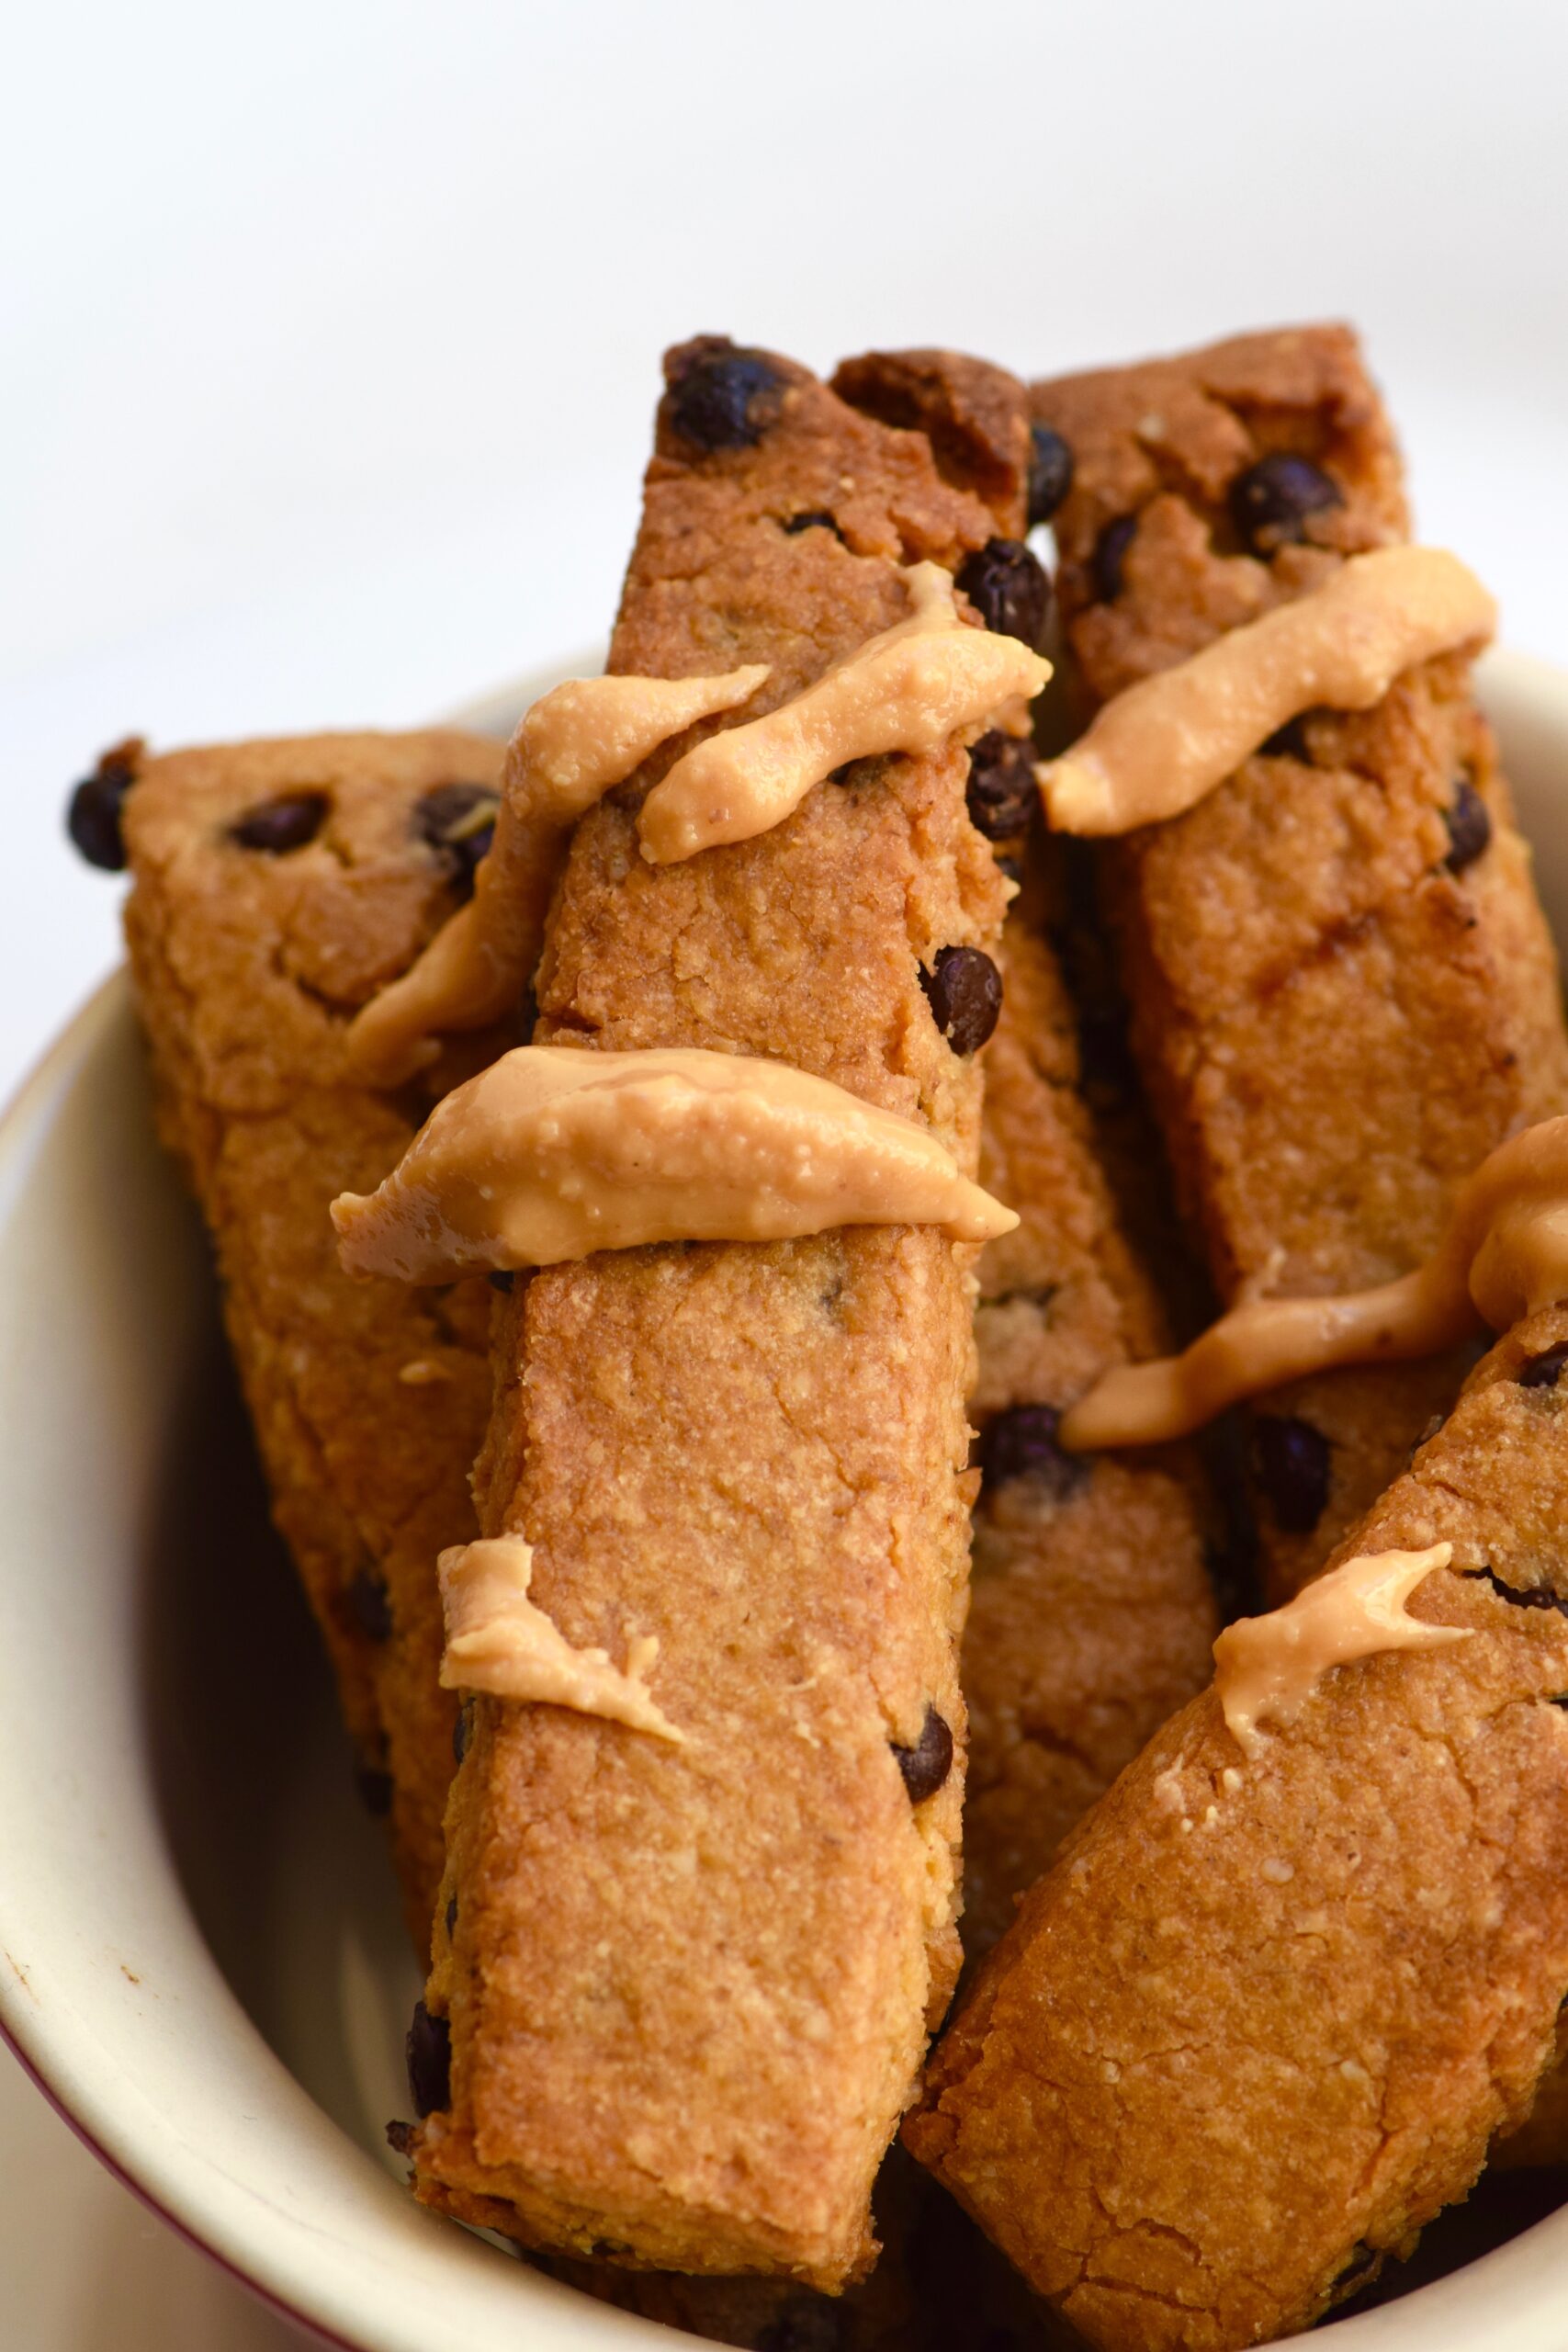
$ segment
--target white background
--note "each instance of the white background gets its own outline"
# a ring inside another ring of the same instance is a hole
[[[1089,0],[855,6],[855,0],[661,0],[648,6],[400,5],[400,0],[141,0],[134,6],[49,0],[6,36],[0,85],[0,1083],[8,1085],[114,956],[118,885],[73,863],[59,833],[64,790],[107,741],[140,730],[159,745],[247,731],[413,721],[606,631],[632,527],[661,345],[700,329],[761,341],[819,366],[876,343],[949,342],[1034,372],[1137,354],[1243,327],[1336,313],[1359,323],[1403,426],[1425,536],[1458,546],[1499,592],[1513,643],[1568,662],[1568,10],[1560,2]],[[216,2322],[217,2298],[50,2129],[36,2142],[13,2086],[0,2112],[0,2199],[20,2228],[120,2249],[119,2266],[82,2260],[33,2305],[17,2352],[110,2344],[170,2351],[252,2344],[251,2322]]]

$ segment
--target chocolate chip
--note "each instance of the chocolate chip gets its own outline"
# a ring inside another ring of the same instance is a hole
[[[783,520],[783,527],[787,534],[798,535],[816,527],[823,527],[841,537],[836,519],[828,510],[812,510],[796,514]]]
[[[1561,1598],[1548,1587],[1517,1588],[1506,1583],[1488,1566],[1477,1570],[1461,1570],[1467,1580],[1486,1581],[1499,1598],[1513,1606],[1528,1610],[1552,1610],[1568,1616],[1568,1599]]]
[[[471,1726],[470,1702],[465,1702],[460,1707],[454,1722],[452,1743],[455,1763],[459,1766],[463,1763],[467,1750]]]
[[[1568,1361],[1568,1342],[1561,1342],[1527,1359],[1515,1375],[1517,1385],[1529,1388],[1549,1388],[1556,1385]]]
[[[405,2045],[410,2092],[417,2116],[422,2119],[449,2106],[450,2030],[446,2018],[432,2015],[422,1998],[415,2005]]]
[[[495,1270],[489,1272],[487,1279],[491,1286],[500,1293],[506,1294],[513,1290],[515,1279],[514,1270]]]
[[[455,1895],[449,1900],[445,1916],[446,1931],[449,1941],[454,1933],[458,1915],[458,1898]]]
[[[758,2352],[842,2352],[848,2341],[852,2317],[844,2306],[825,2297],[803,2296],[788,2302],[756,2337]]]
[[[1030,741],[993,729],[982,735],[972,747],[965,801],[972,824],[988,840],[1000,842],[1025,831],[1039,799]]]
[[[367,1812],[379,1818],[390,1813],[393,1792],[391,1776],[384,1770],[366,1766],[358,1766],[355,1772],[355,1783],[358,1794]]]
[[[373,1569],[362,1568],[352,1578],[345,1590],[345,1600],[352,1621],[367,1639],[378,1644],[387,1642],[393,1630],[392,1611],[386,1584]]]
[[[949,1725],[934,1706],[928,1703],[918,1743],[913,1747],[889,1743],[913,1804],[921,1803],[943,1785],[951,1771],[954,1745]]]
[[[1019,858],[1010,854],[998,854],[995,860],[998,870],[1007,878],[1021,886],[1023,876],[1023,865]]]
[[[500,797],[491,786],[471,783],[451,782],[431,788],[415,804],[412,815],[414,831],[445,858],[454,888],[464,898],[472,894],[475,870],[491,845]]]
[[[1028,485],[1027,521],[1031,527],[1045,523],[1057,512],[1071,487],[1074,472],[1074,458],[1066,442],[1050,427],[1038,424],[1032,425]]]
[[[1060,1418],[1059,1409],[1045,1404],[1025,1404],[1010,1408],[994,1416],[981,1435],[979,1455],[983,1487],[991,1487],[1025,1476],[1039,1481],[1055,1499],[1065,1499],[1080,1487],[1090,1473],[1088,1463],[1059,1446],[1056,1436]]]
[[[388,2144],[398,2154],[406,2157],[412,2154],[414,2141],[417,2135],[417,2126],[407,2121],[393,2120],[385,2126],[385,2134]]]
[[[1050,605],[1050,584],[1045,571],[1032,552],[1021,542],[995,537],[981,549],[968,556],[956,572],[956,584],[968,598],[988,630],[1011,636],[1036,649],[1043,642]]]
[[[1492,834],[1492,820],[1485,803],[1469,778],[1459,779],[1453,801],[1445,817],[1450,845],[1443,864],[1456,875],[1474,862],[1488,847]]]
[[[1288,721],[1266,740],[1259,748],[1262,754],[1269,756],[1288,757],[1306,764],[1311,764],[1311,755],[1305,734],[1304,714],[1300,714]]]
[[[326,792],[308,789],[282,794],[254,807],[234,822],[230,830],[231,839],[241,847],[278,856],[300,849],[315,838],[328,812],[330,802]]]
[[[716,339],[685,363],[668,394],[667,416],[673,430],[691,446],[705,454],[754,446],[777,415],[784,379],[760,353],[739,348],[724,339]]]
[[[1119,596],[1122,590],[1124,558],[1137,532],[1138,518],[1130,514],[1116,518],[1106,524],[1098,537],[1089,564],[1091,581],[1097,601],[1112,604]]]
[[[1564,1710],[1568,1710],[1568,1692],[1550,1695],[1549,1703]],[[1568,2006],[1568,1996],[1565,1997],[1563,2006]]]
[[[1278,451],[1263,458],[1234,479],[1228,492],[1228,507],[1238,535],[1254,554],[1269,556],[1283,544],[1302,541],[1305,535],[1304,525],[1311,514],[1343,503],[1342,494],[1334,481],[1306,458]]]
[[[969,1056],[982,1046],[994,1031],[1002,1003],[1002,978],[993,960],[981,950],[969,946],[947,946],[938,952],[933,970],[919,974],[938,1027],[948,1039],[955,1054]]]
[[[1315,1427],[1296,1417],[1259,1416],[1253,1424],[1253,1445],[1258,1475],[1280,1528],[1288,1533],[1310,1533],[1320,1519],[1329,1496],[1330,1453],[1328,1442]]]
[[[74,848],[88,864],[106,871],[122,871],[127,862],[122,832],[123,797],[135,777],[137,761],[143,747],[139,738],[105,752],[92,775],[75,786],[68,802],[66,828]]]

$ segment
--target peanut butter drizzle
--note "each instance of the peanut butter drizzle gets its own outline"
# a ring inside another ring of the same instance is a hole
[[[693,1048],[615,1052],[555,1046],[517,1048],[440,1102],[394,1171],[371,1196],[343,1194],[331,1206],[343,1263],[350,1272],[437,1283],[462,1272],[551,1265],[602,1250],[677,1239],[770,1241],[856,1225],[935,1225],[958,1240],[979,1243],[1013,1228],[1018,1217],[963,1175],[937,1136],[919,1125],[781,1062]]]
[[[773,712],[709,738],[683,755],[648,797],[639,817],[642,854],[653,863],[678,863],[709,847],[752,838],[786,820],[812,787],[850,761],[890,752],[929,753],[961,730],[978,727],[1013,697],[1032,698],[1051,676],[1051,665],[1019,639],[969,627],[959,615],[950,577],[939,565],[924,561],[905,572],[913,605],[909,615],[835,664],[809,688]]]
[[[1444,550],[1399,546],[1351,557],[1319,588],[1222,636],[1192,656],[1129,687],[1104,707],[1077,745],[1035,771],[1053,828],[1087,836],[1115,834],[1181,814],[1229,776],[1282,725],[1311,707],[1364,710],[1381,701],[1401,672],[1437,654],[1488,641],[1496,625],[1495,603],[1466,565]]]
[[[1557,1117],[1527,1128],[1494,1151],[1462,1187],[1438,1251],[1412,1274],[1366,1292],[1337,1297],[1255,1301],[1230,1311],[1179,1356],[1112,1370],[1063,1416],[1059,1442],[1075,1450],[1154,1443],[1189,1433],[1232,1404],[1308,1374],[1343,1364],[1402,1360],[1438,1351],[1486,1323],[1498,1331],[1568,1295],[1568,1117]]]
[[[602,1647],[575,1648],[529,1597],[533,1557],[531,1546],[519,1536],[504,1536],[449,1548],[440,1553],[437,1566],[446,1623],[446,1643],[439,1676],[442,1687],[484,1692],[513,1701],[549,1703],[611,1719],[679,1744],[685,1736],[663,1714],[645,1685],[659,1647],[658,1637],[648,1635],[629,1639],[626,1669],[616,1668]]]
[[[604,793],[629,776],[660,744],[699,721],[744,703],[768,677],[769,665],[753,663],[719,675],[671,680],[621,675],[566,682],[538,700],[523,718],[507,752],[492,847],[476,869],[474,899],[444,926],[411,969],[365,1006],[349,1027],[346,1043],[351,1065],[367,1082],[379,1086],[400,1084],[434,1056],[440,1033],[487,1026],[515,1012],[531,980],[541,951],[546,913],[572,826]]]
[[[1428,1574],[1450,1564],[1453,1545],[1444,1542],[1419,1552],[1393,1551],[1351,1558],[1306,1587],[1291,1603],[1263,1617],[1235,1621],[1214,1641],[1215,1689],[1228,1727],[1250,1760],[1256,1758],[1263,1744],[1256,1726],[1263,1715],[1285,1725],[1294,1721],[1324,1676],[1330,1668],[1375,1653],[1444,1645],[1468,1637],[1468,1630],[1408,1617],[1404,1605]]]

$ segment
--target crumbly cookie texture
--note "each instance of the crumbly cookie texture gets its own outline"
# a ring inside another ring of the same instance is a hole
[[[183,1165],[213,1238],[228,1329],[272,1492],[273,1506],[330,1650],[371,1798],[389,1797],[393,1842],[411,1923],[422,1950],[443,1864],[442,1817],[451,1770],[455,1701],[437,1685],[442,1627],[433,1565],[438,1549],[477,1533],[467,1476],[489,1409],[488,1306],[483,1282],[418,1294],[389,1282],[356,1283],[341,1271],[326,1207],[338,1190],[373,1185],[398,1161],[432,1096],[460,1067],[450,1059],[423,1086],[394,1097],[357,1086],[344,1069],[342,1037],[355,1009],[409,963],[452,909],[461,861],[432,840],[463,786],[489,795],[499,781],[500,746],[455,729],[405,735],[336,735],[207,748],[141,759],[123,808],[133,887],[125,913],[133,983],[151,1046],[160,1131]],[[497,1050],[494,1036],[470,1042],[475,1054]]]
[[[1328,1673],[1291,1725],[1271,1730],[1258,1761],[1246,1760],[1209,1691],[1172,1720],[1070,1842],[990,1960],[938,2052],[906,2140],[1089,2341],[1114,2352],[1224,2352],[1307,2325],[1473,2182],[1494,2132],[1523,2118],[1552,2050],[1568,1962],[1568,1389],[1520,1381],[1530,1363],[1568,1339],[1568,1306],[1517,1326],[1478,1367],[1448,1422],[1339,1548],[1339,1558],[1450,1542],[1454,1559],[1418,1588],[1410,1613],[1468,1632],[1444,1648],[1375,1657]]]
[[[1106,846],[1101,865],[1134,1017],[1134,1042],[1188,1213],[1223,1297],[1362,1288],[1407,1271],[1432,1248],[1457,1184],[1510,1129],[1568,1103],[1568,1059],[1552,956],[1492,738],[1473,704],[1467,662],[1450,655],[1414,667],[1366,714],[1308,713],[1187,815]],[[1347,329],[1318,327],[1247,337],[1178,358],[1036,385],[1033,412],[1072,447],[1074,485],[1057,517],[1062,614],[1086,710],[1324,580],[1348,555],[1403,539],[1407,528],[1399,462],[1384,411]],[[1462,1377],[1463,1357],[1301,1382],[1259,1406],[1259,1524],[1274,1590],[1295,1590],[1403,1462],[1405,1450]]]
[[[1111,1364],[1160,1352],[1169,1336],[1152,1282],[1128,1242],[1081,1094],[1077,1015],[1043,929],[1046,895],[1033,876],[1005,932],[1003,1012],[987,1055],[981,1164],[985,1184],[1021,1210],[1021,1227],[983,1252],[976,1323],[979,1376],[972,1407],[987,1467],[975,1515],[972,1595],[961,1663],[971,1734],[964,1824],[965,1948],[983,1951],[1010,1923],[1016,1899],[1047,1867],[1061,1839],[1166,1718],[1208,1682],[1217,1617],[1204,1552],[1201,1500],[1193,1463],[1182,1449],[1077,1461],[1055,1447],[1041,1405],[1061,1409]]]
[[[764,1246],[671,1244],[592,1259],[521,1282],[498,1329],[497,1401],[477,1481],[484,1532],[523,1532],[534,1548],[532,1595],[572,1643],[622,1653],[630,1635],[658,1636],[649,1689],[686,1737],[680,1747],[562,1710],[477,1700],[454,1795],[429,2008],[450,2028],[450,2089],[412,2143],[422,2198],[533,2244],[686,2271],[774,2271],[834,2289],[870,2263],[869,2188],[953,1981],[963,1714],[955,1668],[967,1555],[964,1396],[972,1357],[966,1266],[931,1228],[887,1228]],[[989,849],[966,820],[964,751],[863,763],[818,788],[773,832],[664,867],[638,856],[636,809],[688,736],[579,825],[538,978],[539,1038],[582,1048],[685,1046],[774,1055],[928,1123],[972,1167],[978,1141],[979,1073],[938,1026],[923,983],[943,949],[994,946],[1005,894]],[[705,339],[672,353],[643,516],[612,649],[612,669],[658,675],[771,662],[762,705],[780,703],[907,609],[902,567],[927,559],[956,570],[1005,520],[939,477],[925,435],[869,422],[791,363]],[[938,1716],[956,1752],[939,1785],[923,1771],[943,1744]]]

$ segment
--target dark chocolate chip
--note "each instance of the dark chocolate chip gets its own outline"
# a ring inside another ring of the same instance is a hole
[[[1272,733],[1259,747],[1261,753],[1268,756],[1288,757],[1306,764],[1311,764],[1311,754],[1306,737],[1304,714],[1299,714]]]
[[[458,1914],[458,1898],[454,1895],[449,1901],[445,1913],[446,1931],[449,1941],[454,1933]]]
[[[66,825],[70,841],[86,863],[106,871],[121,871],[127,863],[122,831],[123,804],[126,792],[134,780],[141,742],[137,739],[105,752],[92,775],[75,786],[68,804]]]
[[[1549,1703],[1564,1710],[1568,1710],[1568,1692],[1551,1695]],[[1568,1996],[1565,1996],[1565,2005],[1568,2005]]]
[[[1124,558],[1137,532],[1138,517],[1131,514],[1115,518],[1104,526],[1098,537],[1090,560],[1089,570],[1096,598],[1102,603],[1113,603],[1122,592]]]
[[[418,800],[412,811],[414,831],[445,859],[454,888],[465,899],[472,894],[476,868],[491,845],[500,797],[491,786],[453,781],[432,788]]]
[[[393,1786],[390,1775],[384,1770],[366,1766],[358,1766],[355,1772],[355,1785],[362,1803],[370,1814],[378,1817],[388,1815],[391,1807]]]
[[[972,747],[965,801],[972,824],[989,841],[1006,840],[1026,831],[1038,800],[1032,744],[1027,740],[993,729],[982,735]]]
[[[1032,425],[1028,485],[1027,521],[1031,527],[1045,523],[1057,512],[1071,487],[1074,472],[1074,457],[1066,442],[1050,427],[1038,424]]]
[[[783,379],[761,355],[718,340],[687,364],[668,394],[667,415],[672,429],[687,443],[704,454],[754,446],[777,415]]]
[[[789,535],[798,535],[816,527],[823,527],[841,537],[835,516],[828,510],[813,510],[795,514],[783,520],[783,527]]]
[[[920,980],[938,1026],[957,1054],[968,1057],[984,1045],[995,1029],[1002,1001],[1002,979],[994,961],[981,950],[968,946],[947,946],[938,952],[932,972],[920,971]]]
[[[446,2018],[432,2015],[422,1998],[415,2005],[405,2044],[410,2093],[417,2116],[422,2119],[449,2106],[450,2030]]]
[[[1089,1474],[1089,1463],[1060,1447],[1056,1436],[1060,1415],[1057,1408],[1043,1403],[1014,1406],[996,1415],[987,1424],[980,1439],[979,1456],[983,1486],[992,1487],[1023,1476],[1038,1480],[1055,1499],[1064,1499],[1080,1487]]]
[[[309,844],[319,831],[330,807],[329,796],[321,790],[305,789],[277,796],[249,809],[231,826],[231,838],[241,847],[278,856]]]
[[[1259,1416],[1253,1424],[1253,1444],[1258,1476],[1280,1530],[1292,1533],[1310,1533],[1320,1519],[1329,1496],[1330,1452],[1327,1439],[1313,1425],[1296,1417]]]
[[[471,1726],[470,1703],[466,1702],[460,1706],[454,1723],[452,1742],[455,1763],[459,1766],[464,1762]]]
[[[1568,1616],[1568,1599],[1561,1598],[1548,1587],[1517,1588],[1506,1583],[1489,1566],[1479,1569],[1460,1571],[1470,1580],[1487,1582],[1500,1599],[1513,1606],[1528,1610],[1552,1610]]]
[[[954,1741],[949,1725],[934,1706],[928,1703],[917,1745],[906,1747],[896,1742],[890,1744],[912,1804],[920,1804],[943,1785],[952,1769]]]
[[[393,1629],[392,1611],[387,1587],[380,1576],[370,1568],[361,1568],[353,1577],[346,1588],[345,1598],[349,1612],[355,1625],[371,1641],[380,1645],[389,1638]]]
[[[1561,1342],[1524,1361],[1515,1376],[1517,1385],[1529,1388],[1545,1388],[1556,1385],[1568,1361],[1568,1342]]]
[[[514,1285],[515,1274],[513,1270],[495,1270],[489,1272],[487,1279],[492,1288],[503,1294],[510,1293]]]
[[[411,2156],[417,2129],[414,2124],[403,2120],[394,2120],[386,2124],[385,2134],[388,2144],[400,2155]]]
[[[1287,452],[1277,452],[1264,458],[1232,480],[1228,493],[1230,514],[1239,537],[1255,554],[1269,556],[1281,545],[1303,540],[1309,515],[1343,503],[1342,493],[1330,477],[1308,459]]]
[[[844,2306],[824,2296],[803,2296],[790,2301],[757,2336],[758,2352],[841,2352],[848,2340],[850,2321]]]
[[[1491,842],[1492,820],[1485,803],[1469,778],[1461,778],[1456,786],[1453,802],[1445,816],[1450,846],[1444,862],[1450,872],[1458,874],[1480,857]]]
[[[1036,649],[1043,641],[1050,607],[1050,583],[1043,566],[1022,541],[994,537],[981,549],[968,556],[956,572],[956,583],[969,600],[988,630],[1011,636]]]

